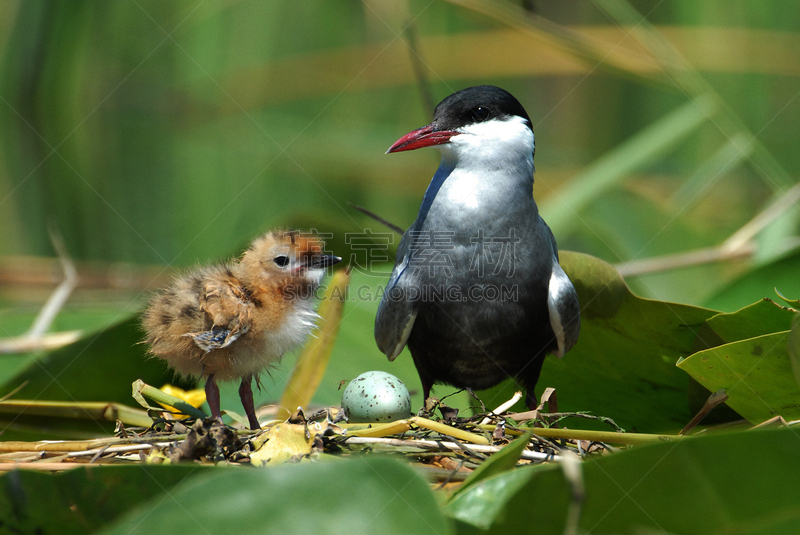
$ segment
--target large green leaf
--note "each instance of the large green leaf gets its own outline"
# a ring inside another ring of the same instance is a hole
[[[751,431],[736,434],[714,435],[636,448],[624,453],[602,457],[582,464],[585,493],[579,528],[592,534],[657,533],[705,534],[796,533],[800,528],[800,487],[796,483],[796,475],[800,469],[800,456],[796,455],[798,440],[795,430]],[[496,533],[563,533],[571,499],[570,486],[557,466],[518,469],[483,481],[457,496],[445,509],[459,522],[460,533],[481,528]]]
[[[138,318],[131,318],[110,328],[87,335],[79,341],[39,357],[31,356],[29,364],[18,373],[0,385],[0,397],[20,387],[13,398],[48,401],[101,401],[135,405],[131,397],[131,383],[140,378],[149,384],[160,385],[175,378],[162,361],[146,357],[146,347],[140,343],[143,336],[138,327]],[[24,413],[8,417],[3,415],[0,424],[4,430],[3,439],[32,439],[37,432],[53,439],[52,433],[80,432],[80,436],[105,434],[113,430],[114,423],[106,421],[62,421],[28,416]]]
[[[790,327],[799,314],[794,310],[765,299],[732,313],[721,313],[707,320],[710,331],[704,331],[700,338],[698,347],[709,347],[680,362],[678,366],[711,392],[724,388],[728,395],[727,405],[755,424],[779,414],[791,420],[800,417],[800,386],[793,373],[788,344]]]
[[[550,488],[544,489],[543,485],[533,486],[531,481],[539,471],[553,472],[557,467],[543,465],[521,468],[486,480],[457,496],[447,505],[446,510],[459,524],[458,533],[468,533],[475,528],[485,530],[492,528],[498,533],[507,528],[507,533],[522,532],[562,533],[567,504],[568,488],[566,482],[556,477],[549,477]],[[546,507],[537,508],[533,516],[522,512],[531,512],[532,504],[547,504]],[[519,507],[515,513],[514,506]]]
[[[792,369],[795,379],[800,384],[800,314],[796,314],[792,321],[790,334],[787,341],[788,347],[787,348]]]
[[[560,410],[588,410],[612,418],[628,431],[661,432],[680,429],[692,418],[687,401],[688,376],[674,366],[678,359],[692,354],[698,331],[706,320],[715,315],[715,311],[691,306],[644,299],[633,295],[613,267],[597,258],[577,253],[562,252],[561,263],[575,286],[581,303],[581,333],[577,344],[563,359],[547,358],[538,389],[548,386],[556,387]]]
[[[220,469],[200,472],[172,489],[154,495],[150,501],[140,505],[103,533],[118,534],[163,532],[166,526],[184,526],[179,531],[216,533],[267,534],[334,532],[394,534],[424,533],[445,534],[450,532],[449,523],[440,511],[435,497],[425,481],[409,467],[391,459],[366,457],[345,461],[281,466],[268,469]]]
[[[14,396],[20,398],[50,400],[112,401],[130,403],[130,384],[139,377],[147,383],[156,385],[170,375],[165,364],[157,359],[146,358],[146,346],[140,343],[144,337],[138,327],[138,318],[133,317],[114,326],[96,333],[89,334],[75,343],[50,352],[38,359],[33,359],[26,369],[0,386],[0,397],[21,385],[26,385]]]
[[[479,482],[498,474],[512,470],[516,465],[522,453],[525,449],[531,437],[531,433],[527,432],[506,446],[500,451],[489,458],[478,466],[455,492],[453,496],[463,492]]]
[[[98,466],[77,469],[57,475],[37,473],[29,471],[11,472],[0,477],[0,531],[9,533],[80,534],[92,533],[118,519],[105,533],[163,533],[167,526],[184,526],[176,532],[224,533],[232,529],[237,533],[311,533],[322,530],[379,533],[449,533],[450,528],[426,482],[408,466],[390,459],[366,457],[339,462],[306,463],[259,470],[235,467],[203,467],[188,465],[156,466]]]
[[[707,325],[720,337],[722,343],[727,343],[781,331],[788,330],[797,312],[790,308],[780,305],[769,299],[764,299],[732,313],[720,313],[706,321]]]
[[[726,402],[730,407],[752,423],[758,423],[778,415],[784,416],[788,421],[800,418],[800,387],[794,375],[788,351],[789,330],[734,342],[698,352],[679,363],[678,367],[684,370],[711,392],[724,388],[729,398]]]
[[[198,476],[210,469],[186,464],[170,466],[95,466],[75,469],[56,475],[24,470],[7,473],[0,477],[0,487],[3,498],[0,502],[0,530],[4,533],[25,533],[85,535],[114,520],[132,508],[157,496],[166,497],[172,487],[191,475]]]

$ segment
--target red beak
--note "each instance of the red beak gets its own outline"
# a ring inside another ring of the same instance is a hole
[[[459,133],[458,132],[445,130],[437,130],[433,124],[428,125],[413,131],[407,134],[398,140],[388,149],[386,153],[398,152],[412,150],[425,147],[449,143],[451,138]]]

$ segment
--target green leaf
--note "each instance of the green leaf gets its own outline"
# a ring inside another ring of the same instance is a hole
[[[103,534],[163,532],[166,526],[184,526],[186,530],[214,533],[234,532],[244,534],[339,532],[392,534],[425,533],[443,534],[450,532],[447,520],[440,511],[435,498],[427,483],[409,467],[397,461],[383,458],[364,457],[340,462],[305,463],[297,465],[285,465],[267,469],[218,469],[200,472],[169,491],[157,494],[148,502],[138,506]]]
[[[800,308],[800,299],[791,299],[784,296],[776,287],[775,292],[779,298],[791,307],[796,309]]]
[[[720,313],[706,321],[709,331],[704,331],[698,341],[698,347],[710,348],[699,352],[682,361],[677,365],[711,392],[724,387],[729,397],[727,405],[754,424],[780,414],[788,418],[800,412],[795,406],[800,387],[793,375],[788,343],[788,331],[798,316],[797,311],[778,304],[768,299],[764,299],[732,313]]]
[[[600,457],[582,464],[585,487],[585,498],[580,518],[580,529],[592,533],[672,533],[713,535],[735,533],[795,533],[800,529],[800,490],[795,476],[800,470],[796,432],[790,428],[691,438],[677,442],[638,447],[622,453]],[[492,533],[562,533],[571,499],[569,486],[558,466],[517,469],[483,481],[458,496],[446,506],[446,511],[456,519],[466,532],[471,528],[489,529]]]
[[[454,497],[477,483],[495,475],[511,470],[515,467],[522,453],[530,440],[532,433],[527,432],[504,447],[497,453],[493,455],[486,461],[480,464],[454,493]]]
[[[790,328],[793,318],[797,316],[796,311],[779,305],[768,299],[764,299],[753,304],[743,308],[733,313],[721,313],[709,319],[706,323],[720,338],[723,344],[786,330]]]
[[[544,528],[543,532],[559,533],[563,530],[556,527],[560,521],[563,525],[564,514],[560,511],[567,509],[563,497],[568,494],[566,482],[555,478],[548,478],[552,486],[548,489],[530,484],[539,472],[550,472],[559,469],[555,466],[541,465],[532,467],[525,467],[487,479],[458,495],[446,505],[445,511],[458,521],[466,525],[485,530],[491,528],[495,530],[508,529],[508,533],[520,532],[524,533],[530,531],[531,519],[530,515],[520,513],[530,511],[531,504],[540,504],[547,503],[547,507],[537,508],[536,517],[537,532]],[[527,507],[521,504],[528,501]]]
[[[165,466],[97,466],[77,468],[57,475],[40,473],[29,470],[9,472],[0,477],[0,492],[4,497],[0,502],[0,528],[4,533],[87,534],[114,520],[133,507],[157,496],[166,496],[171,488],[191,475],[198,476],[210,468],[187,465]]]
[[[729,397],[726,403],[734,410],[752,423],[760,423],[779,414],[788,420],[800,418],[800,387],[794,375],[788,352],[789,330],[734,342],[698,352],[679,363],[678,367],[684,370],[711,392],[724,388]]]
[[[572,411],[587,410],[612,418],[621,426],[629,431],[650,432],[664,432],[681,429],[692,417],[687,404],[688,377],[675,367],[676,360],[694,353],[697,334],[707,319],[718,313],[711,310],[684,305],[645,299],[633,295],[614,268],[600,259],[578,253],[562,252],[561,263],[578,291],[582,311],[580,336],[576,345],[562,360],[547,357],[537,389],[556,387],[560,410]]]
[[[171,407],[180,413],[202,419],[208,417],[207,414],[183,400],[145,383],[141,380],[133,381],[132,388],[132,397],[145,409],[158,411],[165,410],[165,407]],[[145,397],[154,400],[162,406],[153,406],[147,403]]]
[[[140,378],[149,384],[160,385],[175,380],[172,372],[160,360],[147,357],[144,345],[140,343],[143,337],[138,327],[138,317],[133,317],[110,328],[84,336],[81,340],[38,357],[30,356],[31,363],[20,372],[0,385],[0,397],[24,385],[11,399],[25,399],[55,401],[92,401],[113,402],[132,406],[131,383]],[[77,425],[74,421],[63,423],[54,418],[29,417],[24,414],[13,417],[13,425],[8,427],[12,422],[0,422],[6,432],[4,439],[32,440],[38,437],[54,438],[53,431],[69,434],[71,425]],[[80,432],[80,436],[96,436],[106,434],[114,429],[114,423],[102,420],[93,420],[73,429]],[[12,434],[18,432],[26,434]]]
[[[90,436],[96,436],[98,432],[96,422],[105,420],[114,424],[119,419],[124,425],[148,427],[153,423],[146,412],[123,404],[104,402],[73,402],[30,400],[21,400],[15,399],[11,401],[0,401],[0,414],[7,418],[20,418],[39,417],[42,422],[48,421],[52,422],[63,421],[64,427],[76,426],[76,433],[82,427],[88,428]],[[82,420],[87,420],[92,423],[82,426]]]
[[[787,342],[787,348],[794,377],[796,382],[800,385],[800,313],[793,318],[790,333]]]
[[[164,364],[157,359],[147,358],[146,347],[141,343],[143,336],[138,326],[138,317],[131,318],[102,331],[89,334],[73,344],[50,352],[32,363],[23,371],[0,386],[0,395],[6,394],[21,384],[27,383],[14,397],[38,399],[74,401],[113,401],[131,404],[131,384],[138,378],[149,384],[157,384],[172,376]]]

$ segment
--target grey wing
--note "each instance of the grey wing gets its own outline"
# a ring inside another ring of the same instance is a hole
[[[183,336],[191,337],[202,350],[207,353],[215,349],[221,349],[227,347],[250,330],[252,322],[252,305],[245,295],[238,280],[233,280],[231,275],[223,267],[215,266],[206,275],[205,286],[200,297],[200,308],[213,323],[211,330],[184,334]]]
[[[392,361],[399,355],[405,346],[416,319],[418,310],[415,304],[408,300],[408,286],[415,284],[413,274],[408,270],[409,258],[407,251],[408,247],[405,235],[398,248],[397,254],[398,260],[395,265],[379,306],[375,321],[374,336],[379,349]]]
[[[576,344],[580,329],[580,306],[576,290],[568,277],[559,264],[557,247],[555,239],[550,230],[543,221],[553,247],[553,261],[548,294],[548,309],[551,327],[557,338],[558,346],[556,356],[560,358]]]

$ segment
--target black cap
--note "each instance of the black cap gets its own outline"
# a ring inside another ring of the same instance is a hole
[[[525,109],[515,97],[499,87],[488,85],[467,88],[452,94],[440,102],[435,109],[433,123],[437,130],[452,130],[469,125],[497,118],[501,119],[511,116],[517,116],[526,120],[528,126],[532,129],[531,121]]]

